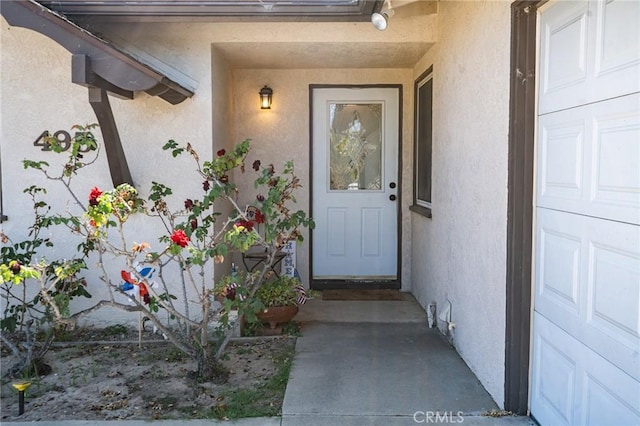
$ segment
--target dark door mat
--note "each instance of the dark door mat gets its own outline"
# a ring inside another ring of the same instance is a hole
[[[322,300],[358,300],[371,301],[375,300],[396,301],[403,301],[402,295],[398,290],[384,289],[373,289],[371,290],[322,290]]]

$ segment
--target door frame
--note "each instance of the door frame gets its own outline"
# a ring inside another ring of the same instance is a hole
[[[397,280],[376,280],[372,281],[364,280],[318,280],[313,278],[313,229],[309,234],[309,265],[310,287],[317,290],[332,289],[401,289],[402,243],[402,155],[403,104],[403,84],[309,84],[309,189],[310,193],[309,202],[309,214],[313,218],[313,171],[314,167],[313,148],[313,89],[347,89],[356,88],[360,89],[375,88],[393,88],[398,90],[398,100],[399,110],[398,125],[397,186],[397,201],[396,205],[397,221]]]
[[[529,414],[530,344],[532,332],[532,288],[534,174],[536,110],[537,30],[537,10],[548,0],[518,0],[511,4],[511,23],[510,108],[508,147],[508,183],[506,301],[504,409],[524,416]]]

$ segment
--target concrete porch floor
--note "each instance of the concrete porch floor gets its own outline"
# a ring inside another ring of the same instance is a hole
[[[302,305],[295,319],[300,323],[315,322],[364,323],[426,323],[427,319],[426,313],[410,293],[400,293],[403,299],[402,301],[348,301],[322,300],[321,296],[308,300],[306,304]]]
[[[295,358],[283,405],[282,425],[406,425],[420,423],[462,423],[474,425],[512,424],[531,425],[536,424],[529,418],[511,416],[496,418],[481,415],[498,407],[457,353],[436,330],[428,327],[425,312],[410,293],[403,293],[403,301],[325,301],[320,298],[311,300],[301,308],[296,318],[301,324],[302,336],[297,339]],[[437,422],[436,411],[441,417]]]

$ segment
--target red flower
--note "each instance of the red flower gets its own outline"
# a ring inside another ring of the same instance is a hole
[[[261,162],[260,160],[256,160],[254,161],[252,166],[255,171],[258,171],[260,167]]]
[[[89,198],[89,203],[91,206],[95,206],[99,204],[98,203],[97,199],[103,193],[97,187],[93,187],[90,193]]]
[[[194,204],[192,200],[191,199],[187,199],[186,201],[185,199],[184,205],[186,210],[191,211],[193,207]]]
[[[210,184],[208,180],[204,180],[202,186],[204,191],[208,191],[210,188]]]
[[[195,231],[198,225],[198,223],[197,219],[194,219],[190,221],[191,228],[194,232]]]
[[[179,229],[176,229],[170,237],[172,242],[179,246],[183,248],[187,246],[190,240],[183,230]]]
[[[257,197],[256,197],[259,202],[263,202],[265,198],[262,194],[258,194]]]
[[[259,224],[265,223],[264,222],[265,217],[264,216],[260,210],[256,210],[255,215],[255,222]]]
[[[220,156],[224,156],[226,152],[225,149],[221,149],[217,151],[217,156],[222,157]]]

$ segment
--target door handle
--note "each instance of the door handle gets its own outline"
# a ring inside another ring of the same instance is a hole
[[[391,201],[395,201],[396,199],[396,195],[392,194],[389,196],[389,198]]]

